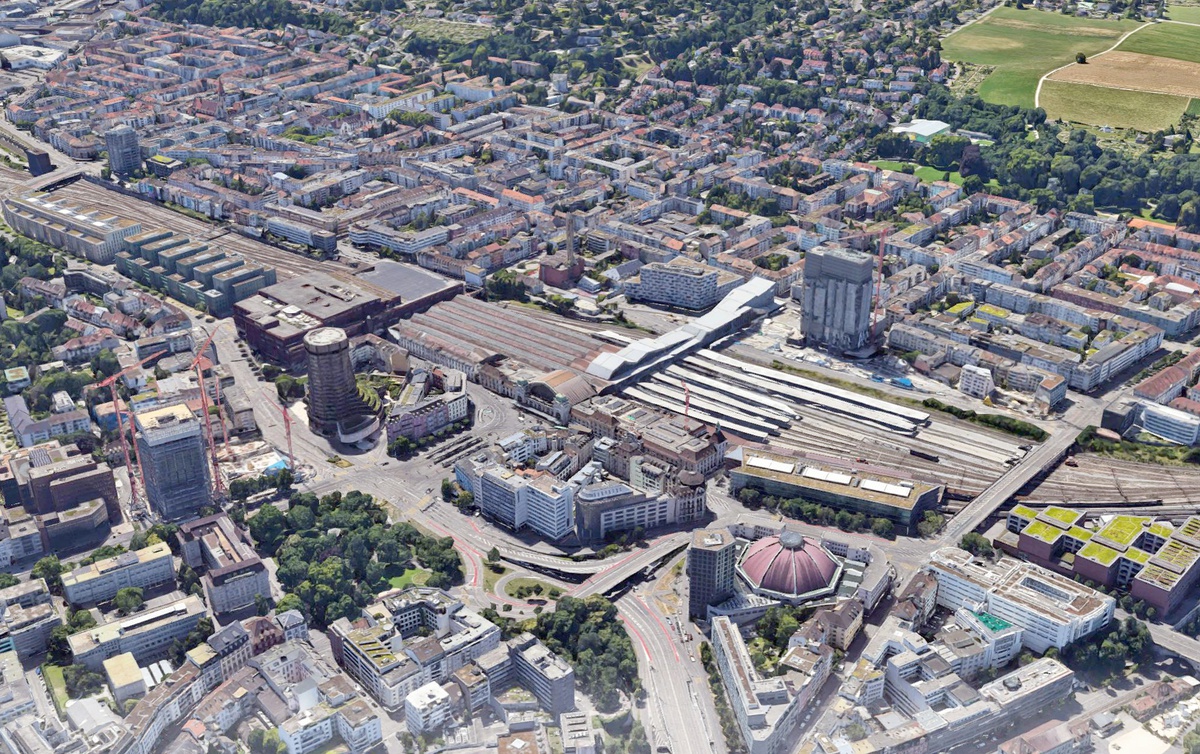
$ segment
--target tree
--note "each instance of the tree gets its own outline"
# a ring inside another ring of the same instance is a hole
[[[970,145],[970,140],[965,137],[943,133],[934,136],[926,147],[924,154],[927,162],[938,169],[947,170],[954,166],[959,160],[963,153],[964,149]]]
[[[960,548],[967,551],[976,556],[987,557],[994,555],[994,551],[992,546],[984,536],[974,532],[970,532],[962,536],[959,544]]]
[[[93,357],[90,363],[91,369],[97,378],[105,378],[117,373],[121,368],[119,361],[110,349],[103,349]]]
[[[1075,55],[1075,63],[1082,65],[1087,63],[1087,57],[1085,53],[1081,52],[1077,52]]]
[[[276,550],[286,530],[287,523],[284,514],[273,505],[264,505],[261,510],[248,520],[248,528],[255,541],[265,550],[272,553]]]
[[[0,573],[0,589],[11,587],[19,583],[19,581],[16,576],[6,573]]]
[[[61,595],[62,587],[61,574],[66,570],[56,556],[50,555],[38,560],[31,570],[30,577],[44,579],[49,589],[52,593]]]
[[[71,698],[78,699],[96,694],[102,689],[104,682],[103,675],[90,670],[87,666],[76,664],[64,668],[63,672],[67,693]]]
[[[299,597],[294,594],[289,593],[284,595],[276,604],[275,608],[277,614],[293,610],[303,612],[303,605]]]
[[[875,518],[872,522],[872,532],[877,536],[883,538],[890,539],[894,537],[894,526],[892,522],[885,518]]]
[[[944,516],[932,511],[925,511],[922,521],[918,522],[918,533],[923,537],[929,537],[937,533],[941,529],[945,522]]]
[[[455,490],[454,485],[449,478],[444,478],[441,483],[441,495],[443,500],[448,502],[455,497]]]
[[[497,547],[493,546],[488,552],[486,558],[488,563],[493,564],[498,563],[500,559],[500,553]]]
[[[138,587],[127,587],[119,590],[113,599],[113,604],[117,609],[120,615],[128,615],[140,609],[144,603],[143,594],[143,590]]]

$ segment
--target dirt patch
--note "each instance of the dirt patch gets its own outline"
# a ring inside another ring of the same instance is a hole
[[[1200,97],[1200,64],[1190,62],[1134,53],[1115,51],[1094,58],[1084,65],[1074,64],[1051,75],[1048,80],[1188,97]]]
[[[987,26],[997,26],[1028,30],[1059,36],[1081,36],[1110,37],[1117,38],[1123,33],[1120,29],[1092,26],[1049,26],[1033,21],[1026,21],[1004,18],[990,18],[987,22]]]

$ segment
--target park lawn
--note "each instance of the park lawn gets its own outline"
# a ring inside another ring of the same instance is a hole
[[[1190,116],[1200,117],[1200,99],[1192,98],[1189,103],[1185,113]]]
[[[1128,38],[1118,47],[1118,51],[1137,53],[1172,59],[1181,60],[1200,64],[1200,27],[1181,24],[1159,24],[1142,29]]]
[[[505,591],[508,596],[515,599],[520,599],[517,595],[519,589],[523,587],[533,587],[539,585],[543,586],[543,591],[541,595],[533,595],[532,598],[536,598],[549,599],[549,593],[554,587],[550,584],[537,579],[525,577],[514,578],[505,585]]]
[[[506,566],[496,564],[495,571],[491,565],[483,563],[483,578],[485,591],[489,594],[494,593],[496,584],[502,578],[510,571]]]
[[[907,163],[899,161],[878,159],[870,163],[882,169],[903,172],[906,165],[914,167],[913,175],[924,182],[942,181],[947,172],[930,166],[925,166],[914,163]],[[958,185],[962,185],[964,179],[958,171],[949,171],[949,181]],[[1000,185],[993,179],[986,185]]]
[[[48,663],[41,666],[43,678],[49,690],[53,702],[60,717],[65,716],[65,708],[68,701],[68,695],[62,668]]]
[[[1178,122],[1189,102],[1188,98],[1162,94],[1131,91],[1056,81],[1046,81],[1042,87],[1041,104],[1050,117],[1091,125],[1133,129],[1149,132],[1163,129]]]
[[[1059,67],[1073,62],[1077,51],[1090,56],[1108,49],[1126,32],[1137,28],[1137,22],[1122,20],[1098,20],[1042,11],[1000,7],[984,20],[966,27],[943,40],[942,58],[949,60],[992,66],[996,68],[980,85],[979,94],[984,100],[997,104],[1033,107],[1038,82],[1043,75]]]
[[[1200,5],[1185,5],[1169,4],[1167,10],[1167,18],[1174,21],[1178,21],[1188,23],[1196,23],[1200,24]]]
[[[424,569],[416,568],[410,568],[397,575],[390,576],[388,580],[391,587],[397,589],[402,589],[412,586],[424,586],[428,581],[432,573]]]

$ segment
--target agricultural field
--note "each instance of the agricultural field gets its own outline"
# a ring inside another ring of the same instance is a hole
[[[1188,98],[1200,97],[1200,64],[1144,54],[1120,51],[1115,51],[1090,59],[1086,65],[1073,65],[1051,75],[1046,81],[1064,82],[1172,95]]]
[[[1200,24],[1200,4],[1177,4],[1171,3],[1167,9],[1167,18],[1174,21]]]
[[[1047,80],[1041,91],[1041,105],[1053,117],[1073,122],[1118,128],[1151,131],[1163,129],[1177,122],[1192,100],[1178,96]]]
[[[1123,20],[1102,20],[1081,18],[1043,11],[999,7],[980,22],[967,26],[943,40],[943,59],[995,67],[978,88],[978,93],[984,99],[992,103],[1033,107],[1039,80],[1048,72],[1072,62],[1076,53],[1081,52],[1090,57],[1112,47],[1124,34],[1137,28],[1138,22]]]
[[[1136,53],[1163,58],[1185,61],[1195,64],[1200,64],[1200,27],[1182,23],[1164,23],[1146,27],[1138,31],[1122,42],[1117,51],[1128,53]]]
[[[1144,26],[1126,38],[1115,50],[1090,57],[1086,64],[1071,64],[1049,75],[1043,83],[1038,103],[1051,117],[1098,126],[1104,125],[1147,131],[1163,129],[1178,122],[1183,113],[1195,114],[1200,107],[1200,27],[1181,23],[1163,23]]]

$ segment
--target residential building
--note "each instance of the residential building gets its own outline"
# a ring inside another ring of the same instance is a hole
[[[451,720],[452,712],[449,694],[438,683],[430,682],[416,689],[405,698],[405,718],[409,731],[414,735],[432,734],[438,732]]]
[[[993,380],[991,371],[982,367],[967,364],[962,366],[959,381],[959,389],[963,394],[980,399],[989,397],[996,387]]]
[[[639,271],[624,282],[623,292],[631,300],[697,311],[710,310],[729,293],[744,282],[739,275],[681,257],[676,257],[666,262],[652,262],[643,266]]]
[[[134,129],[127,125],[121,124],[111,129],[105,133],[105,143],[108,154],[109,167],[113,174],[121,178],[128,178],[136,171],[140,170],[142,162],[138,134]]]
[[[535,695],[543,709],[555,716],[575,709],[575,680],[573,668],[553,653],[531,634],[525,633],[510,642],[510,651],[513,661],[513,671],[517,679]]]

